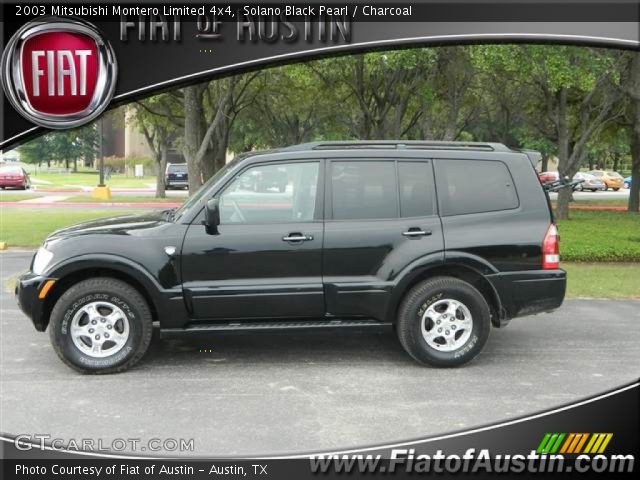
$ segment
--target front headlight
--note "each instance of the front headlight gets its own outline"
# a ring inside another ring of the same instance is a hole
[[[47,250],[43,247],[40,247],[37,252],[34,258],[33,263],[32,270],[35,274],[39,275],[43,273],[53,257],[53,253]]]

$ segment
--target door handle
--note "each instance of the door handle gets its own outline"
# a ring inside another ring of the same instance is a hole
[[[428,236],[432,235],[432,231],[428,230],[426,231],[416,227],[413,227],[408,230],[402,233],[403,236],[410,237],[415,237]]]
[[[290,242],[294,242],[309,241],[313,240],[313,236],[309,235],[305,235],[300,233],[291,233],[281,239],[284,241]]]

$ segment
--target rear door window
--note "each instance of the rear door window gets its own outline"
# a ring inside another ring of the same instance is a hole
[[[170,164],[168,167],[168,173],[186,173],[187,171],[187,167],[186,165],[174,164]]]
[[[513,179],[506,165],[502,161],[472,160],[462,160],[453,159],[436,161],[436,177],[441,216],[447,216],[506,210],[518,208],[519,203]]]
[[[399,210],[398,203],[398,187],[395,161],[331,161],[331,217],[335,220],[356,220],[397,218]]]
[[[435,192],[433,182],[433,176],[431,163],[427,161],[400,161],[398,164],[398,171],[400,195],[400,209],[401,217],[413,217],[430,216],[435,214]]]

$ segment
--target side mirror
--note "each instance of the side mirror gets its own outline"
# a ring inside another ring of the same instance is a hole
[[[220,223],[220,219],[219,202],[217,198],[212,198],[206,202],[205,207],[205,218],[204,222],[206,233],[211,235],[215,235],[219,234],[218,227]]]

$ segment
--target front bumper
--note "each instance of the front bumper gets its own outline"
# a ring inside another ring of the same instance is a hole
[[[502,316],[505,323],[512,318],[552,311],[562,306],[566,290],[566,272],[560,269],[556,270],[542,270],[499,273],[487,276],[498,294],[502,305]]]
[[[34,274],[30,272],[21,276],[16,283],[15,294],[20,308],[31,320],[34,326],[37,331],[45,331],[48,323],[48,316],[45,309],[45,301],[38,298],[39,293],[42,287],[47,280],[51,280],[51,278]]]

